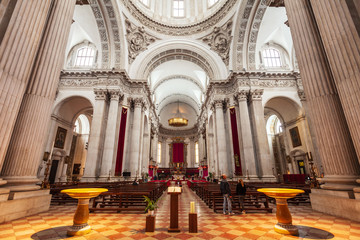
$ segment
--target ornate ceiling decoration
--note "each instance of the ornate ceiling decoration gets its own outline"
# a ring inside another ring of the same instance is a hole
[[[185,25],[174,25],[166,24],[155,21],[147,16],[140,10],[129,0],[122,0],[123,4],[134,17],[140,22],[147,27],[151,29],[160,33],[168,35],[181,36],[194,34],[199,33],[206,30],[215,25],[222,20],[237,2],[237,0],[227,0],[221,8],[216,12],[212,15],[205,19],[197,23]]]
[[[214,27],[214,28],[213,32],[202,39],[205,42],[210,46],[211,50],[214,50],[222,59],[225,64],[228,65],[229,61],[229,56],[230,44],[232,39],[231,32],[232,25],[232,21],[230,20],[225,24],[221,27]]]
[[[155,42],[157,38],[151,35],[146,33],[144,27],[139,27],[132,23],[127,19],[125,21],[127,35],[126,36],[128,44],[128,48],[129,56],[128,58],[130,65],[140,53],[147,49],[147,48],[151,43]]]

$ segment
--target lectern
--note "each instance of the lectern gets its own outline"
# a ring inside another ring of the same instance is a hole
[[[179,200],[179,196],[181,193],[181,187],[169,187],[168,190],[168,194],[170,194],[170,227],[168,228],[168,232],[180,232],[179,225],[178,216],[179,216],[178,212]]]

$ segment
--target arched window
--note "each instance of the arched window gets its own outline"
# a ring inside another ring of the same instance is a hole
[[[197,141],[195,144],[195,163],[198,164],[199,162],[199,145]]]
[[[274,114],[268,118],[266,126],[267,132],[269,134],[275,135],[276,134],[283,132],[282,124],[281,123],[280,119]]]
[[[161,161],[161,142],[158,142],[157,151],[157,161],[160,165]]]
[[[268,48],[262,51],[262,58],[264,66],[268,68],[272,68],[281,67],[282,65],[280,53],[279,51],[273,48]]]
[[[173,0],[173,16],[176,17],[184,17],[184,0]]]
[[[75,127],[74,131],[79,134],[89,134],[90,130],[90,124],[88,118],[83,114],[81,114],[77,119],[75,122]]]
[[[86,46],[79,48],[77,51],[75,62],[74,66],[79,67],[90,67],[94,65],[95,59],[95,51],[92,47]]]
[[[208,0],[208,6],[211,7],[220,0]]]

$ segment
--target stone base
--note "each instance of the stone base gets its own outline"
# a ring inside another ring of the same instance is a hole
[[[10,200],[4,202],[0,202],[0,223],[2,223],[23,217],[33,215],[38,213],[43,212],[48,210],[50,206],[51,196],[48,192],[48,190],[38,192],[42,192],[37,196],[33,196],[20,199]]]
[[[282,234],[293,235],[298,235],[298,228],[295,226],[291,224],[285,224],[277,223],[274,228],[275,232],[277,232]]]
[[[10,190],[5,188],[0,188],[0,202],[3,202],[8,200]]]
[[[350,194],[346,191],[333,191],[318,189],[312,189],[310,196],[311,204],[313,209],[317,211],[332,215],[341,217],[356,221],[360,221],[360,200],[356,199],[350,199]]]
[[[81,236],[86,234],[90,232],[91,231],[91,227],[87,224],[82,224],[84,225],[74,225],[68,228],[67,233],[68,236]]]
[[[275,176],[271,175],[264,175],[258,178],[261,180],[259,181],[264,182],[277,182],[277,178],[276,180]]]

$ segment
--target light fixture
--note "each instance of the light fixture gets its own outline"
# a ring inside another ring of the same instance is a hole
[[[188,124],[188,119],[183,118],[180,112],[179,107],[179,100],[178,102],[178,106],[177,111],[175,115],[175,117],[169,119],[168,122],[169,125],[174,127],[178,127],[187,126]]]

